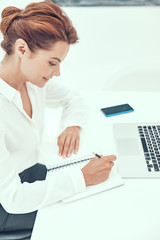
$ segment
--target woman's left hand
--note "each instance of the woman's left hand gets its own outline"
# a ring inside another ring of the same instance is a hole
[[[78,126],[73,126],[65,129],[58,138],[57,145],[58,143],[59,149],[59,155],[63,156],[64,158],[66,157],[70,157],[74,149],[74,151],[75,155],[78,151],[80,138],[80,127]]]

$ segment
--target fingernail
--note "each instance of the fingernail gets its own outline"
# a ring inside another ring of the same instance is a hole
[[[72,154],[68,154],[68,157],[72,156],[70,155]]]
[[[66,158],[66,155],[63,155],[63,158]]]
[[[61,153],[58,154],[61,156]]]

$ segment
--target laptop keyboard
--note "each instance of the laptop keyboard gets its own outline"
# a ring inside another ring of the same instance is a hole
[[[160,171],[160,126],[138,126],[138,129],[141,141],[143,147],[144,153],[145,158],[147,167],[149,172],[156,171]]]

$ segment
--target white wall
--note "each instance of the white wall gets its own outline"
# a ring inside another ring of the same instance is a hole
[[[137,85],[142,79],[139,89],[160,91],[160,11],[160,7],[95,7],[91,8],[65,7],[64,9],[71,19],[78,32],[80,39],[79,43],[71,47],[69,54],[61,66],[61,77],[58,78],[71,88],[79,89],[108,90],[123,90],[123,83],[118,85],[116,81],[120,81],[125,79],[125,86],[127,91],[129,87],[133,90],[137,90]],[[15,1],[24,5],[31,1]],[[2,0],[0,1],[0,10],[2,5]],[[131,83],[135,82],[135,88]],[[6,0],[4,3],[13,1]],[[134,76],[134,71],[137,74]]]
[[[64,64],[63,75],[64,81],[68,84],[81,89],[113,89],[114,82],[118,79],[119,75],[123,75],[123,73],[132,72],[138,68],[141,73],[141,79],[138,75],[135,80],[135,82],[138,76],[141,80],[143,77],[143,70],[145,78],[146,74],[145,69],[152,73],[152,71],[157,73],[155,80],[158,85],[154,90],[160,89],[160,8],[158,7],[104,7],[100,8],[64,8],[72,20],[79,34],[80,39],[80,43],[75,46],[70,53],[69,57]],[[149,78],[145,88],[148,89],[153,88],[153,78]],[[157,83],[157,77],[159,82]]]

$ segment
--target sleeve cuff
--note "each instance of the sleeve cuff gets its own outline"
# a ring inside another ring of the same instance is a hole
[[[68,169],[68,173],[69,173],[73,183],[75,191],[75,193],[78,193],[86,190],[86,186],[83,174],[81,170],[82,169],[76,168],[72,169],[74,168],[70,169]]]
[[[46,191],[45,198],[43,202],[41,207],[45,205],[47,202],[47,205],[50,205],[57,202],[69,197],[73,196],[73,194],[79,193],[85,191],[86,189],[85,181],[83,175],[83,174],[79,168],[77,167],[70,167],[72,168],[63,169],[59,171],[51,172],[47,173],[47,177],[46,180],[48,184],[48,188]]]

